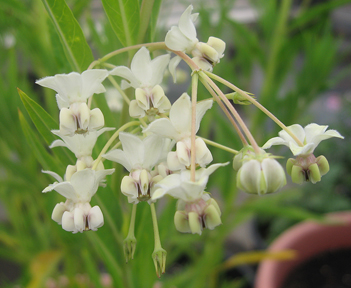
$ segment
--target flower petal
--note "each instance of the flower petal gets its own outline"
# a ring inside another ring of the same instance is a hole
[[[191,129],[191,104],[189,95],[187,93],[183,93],[173,104],[170,110],[169,117],[174,127],[177,131],[178,133],[182,135],[182,137],[190,137]]]
[[[77,197],[80,202],[88,202],[92,199],[91,198],[96,192],[98,188],[98,184],[99,184],[96,180],[95,175],[95,171],[90,169],[84,169],[73,174],[71,178],[70,182],[76,192]]]
[[[177,26],[172,26],[170,30],[167,33],[165,39],[165,45],[170,49],[176,51],[181,51],[185,52],[191,49],[194,45],[194,43],[188,38],[183,34]]]
[[[192,40],[196,39],[196,35],[197,35],[195,26],[193,22],[193,17],[191,17],[191,13],[193,9],[193,5],[189,5],[187,9],[183,12],[179,20],[178,25],[180,31],[188,38]]]
[[[134,169],[140,167],[144,161],[145,149],[143,141],[137,136],[134,135],[129,133],[121,132],[119,135],[120,140],[122,144],[123,150],[131,165],[133,170]]]
[[[144,159],[142,167],[150,171],[155,165],[159,161],[162,151],[163,153],[164,140],[162,137],[155,135],[150,135],[143,140],[145,147],[145,152]]]
[[[150,87],[152,87],[161,83],[162,82],[165,70],[169,64],[170,56],[169,54],[165,54],[157,57],[152,60],[150,64],[151,70],[152,71],[151,76],[152,76],[149,82]]]
[[[101,210],[99,206],[95,206],[91,208],[88,215],[88,225],[90,230],[96,231],[96,230],[104,225],[104,218]]]
[[[165,118],[161,118],[161,119],[154,120],[154,121],[150,123],[148,127],[143,130],[143,133],[149,133],[149,132],[165,137],[173,139],[179,139],[181,135],[178,131],[176,131],[172,123],[169,119]]]
[[[129,172],[132,168],[132,165],[127,156],[125,152],[119,149],[113,149],[115,150],[111,150],[107,153],[103,155],[104,158],[108,160],[116,162],[120,164],[126,168]]]
[[[172,58],[169,63],[169,69],[171,76],[172,74],[173,82],[176,83],[176,69],[182,59],[181,57],[177,56],[176,56]]]
[[[49,175],[53,177],[59,182],[63,182],[63,181],[62,177],[57,174],[57,173],[47,170],[42,170],[41,172]],[[57,141],[59,141],[58,139]]]
[[[203,117],[207,110],[211,108],[213,103],[213,100],[204,100],[206,101],[201,101],[196,104],[196,133],[198,132],[200,125],[200,123]]]
[[[110,75],[113,75],[121,77],[128,80],[130,85],[134,88],[136,88],[140,87],[140,81],[138,80],[130,69],[124,66],[118,66],[116,67],[110,71]],[[126,87],[122,87],[122,89],[128,88]]]
[[[142,86],[149,83],[153,73],[151,65],[150,66],[151,61],[150,54],[149,50],[145,47],[143,47],[137,51],[132,60],[131,65],[131,71],[141,84]]]
[[[105,92],[106,92],[106,90],[102,84],[101,84],[109,74],[108,70],[102,69],[90,69],[92,70],[88,70],[84,71],[81,75],[82,81],[82,95],[81,95],[83,99],[87,99],[93,95],[94,94],[99,94]]]
[[[302,127],[302,126],[298,124],[296,124],[286,127],[294,134],[295,134],[298,139],[303,143],[304,143],[305,137],[305,131]],[[289,142],[293,141],[294,142],[296,141],[285,131],[283,130],[278,133],[280,137],[284,139],[285,141]]]

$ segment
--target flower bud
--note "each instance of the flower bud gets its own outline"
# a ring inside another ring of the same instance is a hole
[[[239,170],[237,176],[237,186],[241,189],[248,193],[261,195],[263,194],[272,193],[278,190],[286,184],[286,180],[284,171],[280,164],[274,159],[269,157],[262,160],[262,161],[254,159],[244,162],[242,166]]]

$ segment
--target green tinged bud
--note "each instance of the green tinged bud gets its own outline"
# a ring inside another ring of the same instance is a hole
[[[233,92],[233,93],[226,94],[226,97],[234,102],[234,104],[244,105],[248,105],[253,104],[244,96],[243,96],[237,92]],[[246,92],[247,94],[252,95],[254,94],[247,92]],[[253,96],[252,98],[254,98]]]

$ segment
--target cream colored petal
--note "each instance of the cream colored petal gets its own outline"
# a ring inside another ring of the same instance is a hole
[[[132,100],[130,103],[129,108],[129,113],[131,117],[136,118],[141,118],[145,116],[145,110],[144,110],[139,106],[137,101],[136,100]]]
[[[94,108],[94,109],[90,111],[90,116],[88,129],[89,131],[93,130],[97,130],[101,128],[105,125],[104,118],[103,114],[99,108]]]
[[[88,225],[90,230],[96,231],[96,230],[104,225],[104,218],[101,210],[99,206],[95,206],[91,208],[88,215]]]

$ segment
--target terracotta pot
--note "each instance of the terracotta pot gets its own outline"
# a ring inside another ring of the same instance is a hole
[[[274,252],[290,249],[297,251],[297,257],[293,260],[282,261],[268,260],[261,262],[257,274],[255,284],[255,288],[280,288],[291,271],[306,260],[324,251],[346,248],[351,248],[351,212],[341,212],[329,214],[326,216],[337,223],[345,223],[338,225],[323,225],[308,221],[296,225],[286,231],[272,243],[268,250]]]

